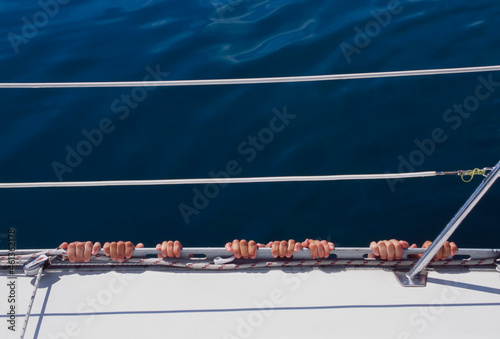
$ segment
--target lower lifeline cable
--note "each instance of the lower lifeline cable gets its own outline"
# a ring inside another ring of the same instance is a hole
[[[285,182],[301,182],[355,180],[398,179],[412,178],[431,177],[446,175],[460,175],[465,182],[471,181],[474,175],[482,174],[486,176],[485,172],[492,169],[486,167],[482,169],[450,171],[432,171],[420,172],[398,173],[372,174],[336,175],[310,176],[286,176],[264,177],[246,177],[240,178],[236,177],[218,178],[180,179],[139,180],[90,181],[60,182],[36,182],[14,183],[0,183],[0,188],[45,188],[68,187],[91,187],[114,186],[140,186],[163,185],[182,185],[205,184],[223,184],[246,183]],[[463,178],[464,174],[472,177],[467,181]]]

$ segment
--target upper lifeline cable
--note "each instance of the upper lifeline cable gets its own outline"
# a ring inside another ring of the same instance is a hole
[[[191,86],[224,85],[254,84],[275,83],[307,82],[318,81],[346,80],[376,78],[433,75],[483,72],[500,71],[500,65],[487,66],[437,69],[397,71],[364,73],[338,74],[306,76],[277,77],[257,78],[223,79],[191,80],[148,81],[101,82],[64,82],[42,83],[0,83],[0,88],[85,88],[108,87],[173,86]]]

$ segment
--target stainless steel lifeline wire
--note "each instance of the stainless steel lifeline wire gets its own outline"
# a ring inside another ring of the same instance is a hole
[[[339,74],[304,76],[278,77],[254,78],[226,79],[186,80],[148,81],[99,82],[63,82],[41,83],[0,83],[0,88],[87,88],[106,87],[171,86],[191,86],[224,85],[256,84],[277,83],[305,82],[322,81],[347,80],[360,79],[417,76],[466,73],[485,72],[500,71],[500,65],[453,68],[417,70],[397,71],[362,73]]]
[[[473,171],[433,171],[421,172],[399,173],[371,174],[347,175],[302,176],[280,176],[272,177],[214,178],[186,179],[170,179],[148,180],[126,180],[104,181],[86,181],[64,182],[36,182],[14,183],[0,183],[0,188],[44,188],[67,187],[87,187],[110,186],[140,186],[163,185],[222,184],[247,183],[284,182],[307,182],[349,180],[397,179],[406,178],[431,177],[445,175],[460,175],[462,177]],[[481,170],[476,170],[482,174],[491,169],[486,167]]]

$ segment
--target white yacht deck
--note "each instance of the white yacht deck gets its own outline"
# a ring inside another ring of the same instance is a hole
[[[142,338],[163,337],[186,338],[322,338],[329,337],[352,338],[498,338],[500,334],[497,321],[500,313],[500,276],[493,268],[442,268],[429,271],[427,287],[402,287],[390,269],[368,268],[299,267],[229,271],[195,270],[167,267],[68,268],[48,268],[42,276],[26,333],[26,338]],[[35,278],[19,275],[17,279],[16,332],[9,331],[5,306],[1,316],[3,324],[0,328],[0,338],[18,338],[29,303]],[[7,297],[8,293],[6,270],[2,271],[0,295]]]

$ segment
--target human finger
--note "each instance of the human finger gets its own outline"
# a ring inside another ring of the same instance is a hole
[[[232,242],[227,242],[225,246],[225,250],[228,252],[232,252]]]
[[[286,256],[287,258],[291,258],[293,255],[295,247],[295,241],[293,239],[289,239],[288,244],[287,242],[288,248],[287,246]]]
[[[248,254],[248,243],[245,239],[241,239],[239,243],[241,255],[242,258],[247,259],[248,259],[249,255]]]
[[[76,245],[76,261],[79,263],[83,262],[84,259],[85,243],[81,242],[78,242]]]
[[[144,244],[143,243],[139,243],[134,247],[137,248],[144,248]]]
[[[372,256],[370,257],[375,257],[380,256],[379,248],[376,242],[374,241],[373,240],[370,244],[370,248],[372,251]]]
[[[67,250],[67,254],[70,261],[70,262],[74,263],[76,259],[76,242],[73,242],[69,244]]]
[[[167,242],[166,240],[161,243],[161,254],[163,258],[166,258],[168,255],[168,240]]]
[[[174,243],[173,253],[176,258],[180,257],[180,253],[181,253],[182,246],[180,242],[176,240]]]
[[[256,258],[256,254],[258,245],[254,240],[252,240],[248,242],[248,254],[251,259],[255,259]]]
[[[451,247],[449,241],[446,241],[443,247],[444,247],[443,251],[442,260],[444,260],[448,258],[451,254]]]
[[[296,242],[294,248],[294,252],[299,252],[302,248],[302,243],[300,242]]]
[[[408,242],[406,241],[400,240],[399,242],[403,248],[404,249],[409,248],[410,246]]]
[[[236,258],[241,258],[240,246],[239,241],[235,239],[232,244],[233,253],[235,257]]]
[[[280,242],[278,241],[274,241],[271,246],[271,252],[273,257],[276,258],[279,256],[279,252]]]
[[[92,242],[88,241],[84,243],[84,252],[83,259],[85,262],[89,262],[91,258],[92,253],[92,249],[93,245]]]
[[[100,242],[97,242],[93,244],[92,251],[92,255],[97,255],[99,252],[101,248],[101,246]]]
[[[60,244],[58,248],[64,250],[66,250],[66,253],[62,255],[64,259],[68,259],[69,258],[68,255],[67,251],[69,244],[66,242],[64,242]]]
[[[333,242],[328,242],[329,247],[331,251],[335,250],[335,246]]]
[[[116,261],[117,259],[117,243],[115,242],[111,242],[110,245],[110,250],[109,248],[110,253],[110,257],[112,261]]]
[[[125,242],[123,241],[118,241],[117,244],[117,261],[120,263],[124,261],[125,255]]]
[[[168,241],[163,241],[161,244],[160,248],[161,254],[161,255],[163,258],[167,257],[167,253]]]
[[[458,249],[456,244],[454,242],[450,242],[451,255],[452,257],[456,254]]]
[[[318,250],[318,257],[320,258],[324,257],[324,248],[322,244],[319,240],[315,240],[316,245]]]
[[[394,247],[394,259],[398,260],[402,258],[403,254],[403,246],[399,241],[395,239],[391,239],[390,241]]]
[[[135,248],[134,244],[130,241],[126,241],[128,242],[125,242],[125,249],[124,254],[125,258],[130,259],[132,256],[133,251]]]
[[[441,247],[436,253],[433,259],[436,260],[441,260],[443,253],[443,247]]]
[[[377,243],[379,254],[381,259],[386,260],[387,260],[387,250],[385,241],[380,241]]]
[[[386,240],[385,242],[387,254],[387,260],[391,261],[394,260],[395,255],[395,251],[394,244],[390,241]]]
[[[443,248],[442,254],[440,258],[442,260],[446,260],[451,253],[451,249],[450,245],[448,241],[446,241],[443,245],[442,250]]]
[[[288,245],[287,241],[284,241],[284,240],[280,242],[279,249],[279,257],[282,258],[286,256],[287,254]]]
[[[103,247],[103,250],[106,256],[110,256],[110,243],[108,242],[106,242]]]
[[[166,249],[166,253],[169,258],[173,258],[174,254],[173,256],[173,245],[174,247],[173,241],[168,241],[167,244]]]
[[[327,241],[322,239],[320,247],[322,244],[324,251],[324,256],[322,257],[327,258],[328,258],[330,254],[330,247]]]
[[[313,259],[317,257],[318,253],[318,247],[315,241],[311,239],[308,240],[309,245],[309,249],[311,253],[311,256]]]
[[[161,253],[161,246],[162,246],[161,244],[157,244],[155,247],[156,250],[160,252],[160,253],[157,254],[158,259],[159,258],[163,258],[163,255]]]

